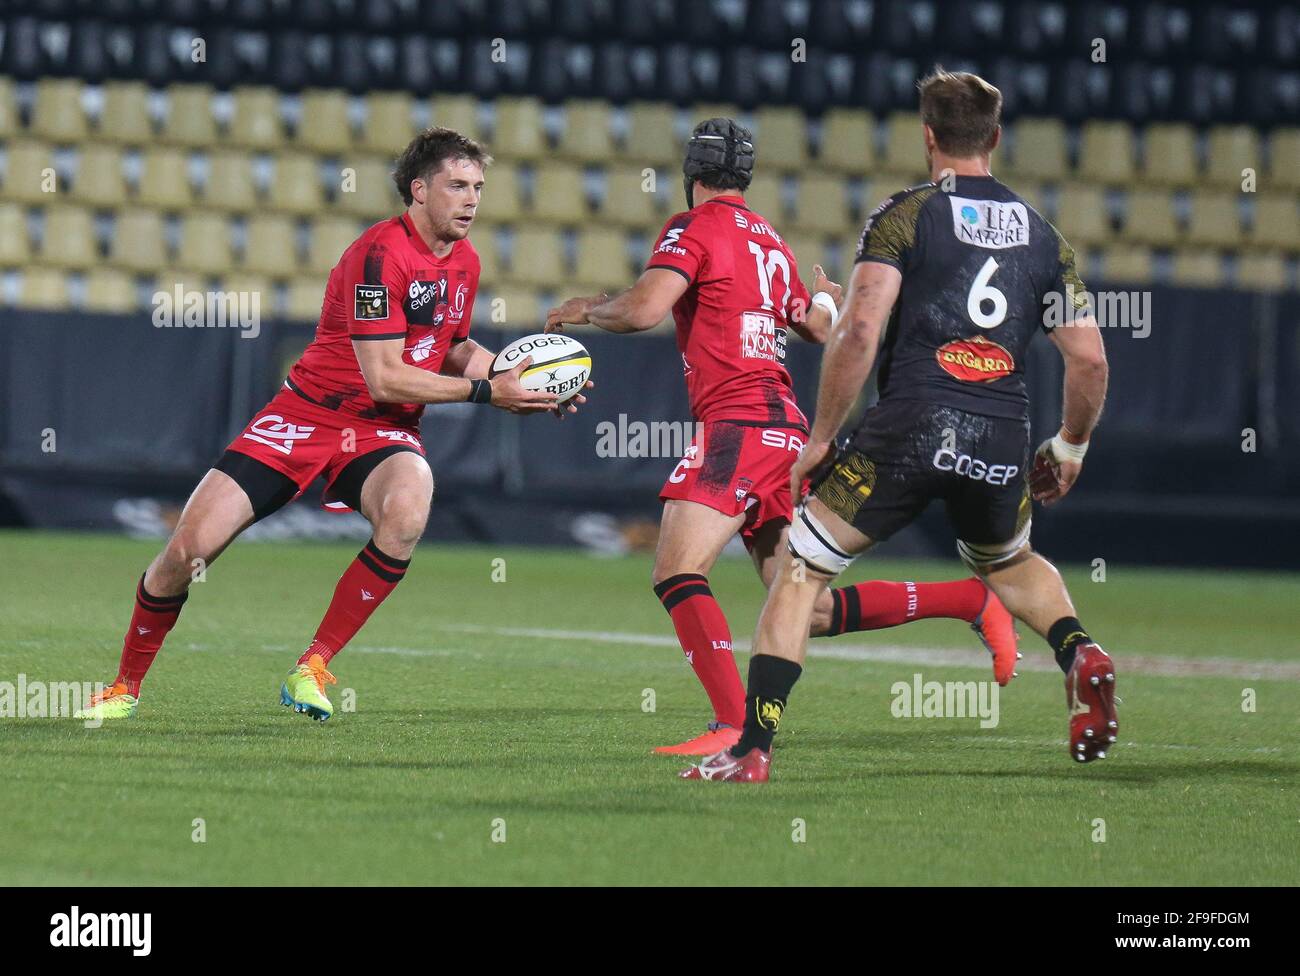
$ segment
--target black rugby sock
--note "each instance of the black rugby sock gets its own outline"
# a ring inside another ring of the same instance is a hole
[[[1063,617],[1054,623],[1050,628],[1046,639],[1053,650],[1056,660],[1062,671],[1068,673],[1073,663],[1077,645],[1092,641],[1076,617]]]
[[[741,739],[731,750],[732,755],[739,758],[754,748],[769,751],[791,690],[803,671],[800,665],[786,659],[764,654],[757,654],[750,658],[745,720]]]

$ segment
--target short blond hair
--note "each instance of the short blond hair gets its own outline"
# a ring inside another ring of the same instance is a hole
[[[921,119],[932,131],[939,150],[948,155],[960,158],[976,157],[990,152],[995,144],[1001,116],[1002,100],[1001,92],[978,75],[968,72],[950,72],[938,66],[919,82]]]

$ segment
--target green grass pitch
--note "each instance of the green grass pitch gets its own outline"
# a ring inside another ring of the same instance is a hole
[[[416,554],[409,577],[332,667],[356,706],[320,726],[277,705],[278,682],[312,632],[354,545],[238,543],[208,570],[148,678],[137,719],[89,730],[71,719],[0,718],[0,883],[11,884],[1180,884],[1300,884],[1300,650],[1296,627],[1300,576],[1109,567],[1106,583],[1066,571],[1083,620],[1119,663],[1121,741],[1106,761],[1078,767],[1066,757],[1062,681],[1040,639],[1021,634],[1029,668],[1000,695],[999,726],[983,730],[976,719],[895,719],[890,708],[893,681],[987,679],[971,656],[934,654],[935,649],[973,650],[974,638],[962,624],[942,620],[819,642],[787,711],[767,788],[678,782],[679,761],[649,751],[701,731],[708,707],[650,587],[648,557],[598,559],[571,552],[450,547],[426,542]],[[115,537],[0,532],[4,569],[0,681],[106,681],[113,673],[135,581],[158,544]],[[750,637],[762,594],[747,561],[725,558],[711,576],[738,643]],[[849,577],[950,579],[963,574],[956,560],[921,563],[864,558]],[[505,582],[493,582],[494,559],[504,559]]]

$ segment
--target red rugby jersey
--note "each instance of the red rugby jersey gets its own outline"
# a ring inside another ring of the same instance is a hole
[[[438,372],[451,345],[467,339],[480,271],[479,257],[467,238],[455,242],[447,256],[436,258],[412,225],[409,215],[403,214],[371,226],[345,252],[331,271],[315,338],[289,372],[287,386],[316,403],[355,416],[411,426],[418,424],[424,404],[376,403],[369,394],[352,345],[352,340],[404,339],[403,361],[422,370]]]
[[[698,421],[723,420],[757,421],[774,426],[808,426],[796,403],[789,374],[784,364],[787,332],[791,319],[808,314],[810,295],[799,279],[794,255],[767,220],[747,207],[741,196],[722,195],[668,219],[646,268],[667,268],[682,274],[691,284],[672,309],[692,413]]]

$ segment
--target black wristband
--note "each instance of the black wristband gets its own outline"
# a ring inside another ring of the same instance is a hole
[[[467,398],[467,402],[478,403],[490,403],[492,398],[492,389],[490,380],[486,379],[472,379],[470,392]]]

